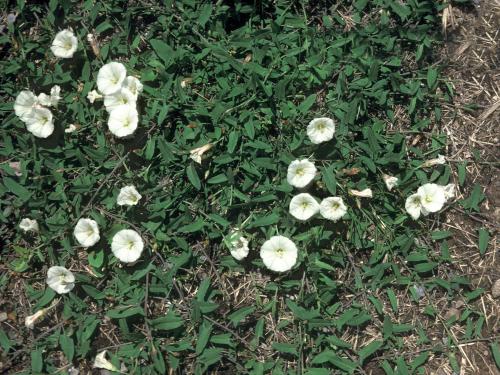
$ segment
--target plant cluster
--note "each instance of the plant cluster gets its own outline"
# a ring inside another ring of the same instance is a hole
[[[29,352],[30,373],[70,372],[84,363],[112,371],[140,374],[163,374],[172,371],[200,374],[210,371],[259,374],[305,373],[311,375],[355,372],[373,360],[389,374],[418,372],[432,353],[429,349],[414,357],[403,356],[405,336],[416,334],[425,346],[431,341],[423,325],[406,323],[395,294],[402,293],[417,306],[425,293],[435,290],[450,296],[467,287],[467,281],[458,276],[438,277],[437,271],[450,260],[446,250],[447,232],[429,230],[414,218],[439,211],[451,196],[450,165],[441,156],[447,137],[427,127],[440,119],[439,101],[452,95],[451,86],[440,80],[438,68],[431,64],[443,4],[432,0],[412,1],[375,0],[300,2],[280,0],[272,3],[170,1],[148,4],[118,0],[98,2],[87,0],[80,3],[49,1],[47,5],[17,1],[17,17],[0,39],[10,58],[0,63],[4,119],[0,152],[2,208],[0,215],[6,244],[0,256],[15,276],[24,276],[20,314],[27,330],[41,332],[36,341],[0,329],[0,345],[14,367]],[[475,337],[482,326],[480,311],[467,316],[470,337]],[[0,289],[6,293],[14,283],[11,276],[1,276]],[[375,332],[374,339],[352,342],[353,334]],[[477,209],[481,197],[459,203],[469,210]],[[430,320],[435,316],[435,306],[424,306]],[[469,299],[477,298],[481,292],[470,291]],[[426,129],[421,142],[413,137]]]

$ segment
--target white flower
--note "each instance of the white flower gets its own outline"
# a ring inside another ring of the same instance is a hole
[[[310,194],[306,193],[302,193],[293,197],[290,202],[289,208],[290,214],[299,220],[305,221],[315,215],[319,210],[319,204]]]
[[[60,93],[61,89],[60,86],[56,85],[52,87],[50,95],[48,95],[43,93],[39,94],[37,98],[39,103],[44,106],[57,106],[58,103],[61,98]]]
[[[445,197],[447,201],[454,198],[455,196],[455,188],[456,188],[454,184],[449,184],[445,186],[444,185],[444,189]]]
[[[342,218],[347,212],[347,208],[344,203],[341,197],[330,197],[323,199],[320,205],[320,214],[326,219],[331,220],[335,222]]]
[[[283,236],[273,236],[263,244],[260,251],[260,255],[266,267],[271,270],[277,272],[284,272],[289,270],[296,264],[298,251],[296,246],[293,241]]]
[[[306,186],[314,179],[316,172],[316,167],[313,163],[306,159],[292,161],[288,167],[287,174],[287,179],[288,183],[297,188],[302,188]]]
[[[138,113],[135,107],[127,105],[123,105],[118,107],[111,111],[110,116],[108,122],[108,128],[115,136],[120,137],[125,137],[133,134],[137,127],[138,123]]]
[[[445,191],[443,187],[436,184],[431,183],[427,183],[418,188],[417,192],[421,197],[421,203],[422,207],[421,210],[422,214],[427,215],[434,212],[441,210],[446,201]]]
[[[63,30],[56,34],[54,41],[52,43],[51,49],[55,56],[62,58],[71,58],[77,49],[78,43],[77,39],[71,30]]]
[[[136,98],[128,88],[122,88],[114,94],[104,96],[104,104],[108,113],[115,109],[123,105],[136,106]]]
[[[441,165],[446,163],[446,159],[445,156],[438,154],[438,156],[437,158],[425,161],[422,165],[423,168],[426,168],[431,167],[435,165]]]
[[[125,205],[132,206],[137,204],[138,202],[142,197],[133,185],[122,187],[118,195],[117,200],[117,204],[120,205]]]
[[[92,105],[95,101],[96,100],[101,99],[104,97],[95,90],[91,90],[87,95],[87,98]]]
[[[14,106],[15,113],[22,121],[26,121],[26,120],[30,115],[35,105],[38,104],[38,98],[32,92],[27,90],[22,90],[16,98]]]
[[[106,356],[106,350],[105,350],[95,356],[95,360],[93,366],[95,368],[100,368],[115,372],[120,372],[120,369],[115,366],[109,361],[105,358]]]
[[[371,198],[373,197],[373,193],[371,189],[369,188],[363,189],[365,190],[360,191],[352,189],[349,190],[349,194],[353,195],[354,196],[365,198]]]
[[[77,130],[77,126],[75,124],[71,124],[63,131],[66,133],[71,133]]]
[[[90,247],[96,244],[100,239],[99,230],[97,222],[91,219],[87,218],[81,218],[77,223],[74,230],[74,235],[80,245],[86,248]]]
[[[47,138],[53,133],[54,129],[53,117],[51,112],[49,109],[42,107],[36,107],[32,109],[30,114],[26,116],[25,123],[28,131],[30,132],[35,136],[41,138]]]
[[[416,220],[420,217],[422,205],[421,202],[421,196],[417,193],[415,193],[407,198],[405,204],[405,208],[406,210],[414,220]]]
[[[39,226],[36,220],[34,220],[27,218],[23,218],[25,219],[22,219],[19,225],[19,226],[22,230],[26,232],[31,231],[38,232],[39,230]]]
[[[134,262],[139,258],[142,253],[144,246],[143,240],[139,234],[133,230],[125,229],[121,230],[115,234],[112,240],[111,247],[113,254],[121,261],[126,263],[130,263]]]
[[[25,320],[25,324],[26,328],[31,329],[35,328],[34,327],[34,324],[40,319],[41,319],[45,316],[49,309],[47,308],[39,310],[32,315],[26,317]]]
[[[134,96],[137,100],[138,95],[143,91],[143,84],[136,77],[132,76],[127,76],[124,81],[122,85],[123,88],[127,88]]]
[[[384,173],[383,178],[384,182],[388,190],[390,191],[396,186],[397,186],[399,179],[396,177],[385,174]]]
[[[124,65],[118,62],[111,62],[101,67],[98,73],[97,79],[97,83],[98,89],[102,94],[106,95],[110,95],[120,90],[124,81],[126,77],[126,69]]]
[[[248,247],[249,241],[243,236],[242,236],[240,232],[236,230],[231,233],[228,237],[226,243],[229,248],[231,255],[237,260],[241,260],[248,256],[249,252],[249,245]]]
[[[333,120],[329,118],[316,118],[311,121],[307,127],[307,133],[312,143],[317,144],[328,141],[332,139],[335,132],[335,124]]]
[[[73,273],[64,267],[58,266],[53,266],[48,269],[46,283],[47,281],[48,286],[59,294],[63,294],[68,293],[74,288],[75,284],[74,285],[75,279]]]
[[[38,320],[43,319],[50,310],[51,309],[56,306],[60,299],[56,299],[49,307],[42,309],[39,310],[32,315],[26,317],[25,320],[25,324],[26,328],[31,329],[33,329],[35,324]]]
[[[205,145],[194,149],[190,151],[190,158],[196,162],[196,163],[201,164],[202,162],[202,158],[203,154],[209,150],[214,146],[210,143]]]

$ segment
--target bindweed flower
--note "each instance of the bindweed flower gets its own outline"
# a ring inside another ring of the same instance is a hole
[[[77,38],[71,30],[63,30],[56,34],[54,41],[52,43],[51,50],[55,56],[62,58],[71,58],[74,54],[77,49],[78,43]]]
[[[196,163],[201,164],[202,162],[202,158],[203,154],[209,150],[214,146],[210,143],[205,145],[194,149],[190,151],[190,158],[196,162]]]
[[[106,358],[106,350],[104,350],[95,357],[95,360],[93,366],[95,368],[101,368],[110,371],[116,372],[120,372],[120,369],[115,366],[109,361]]]
[[[347,212],[347,208],[344,203],[341,197],[330,197],[323,199],[320,205],[320,214],[326,219],[331,220],[335,222],[341,219]]]
[[[123,83],[126,77],[126,69],[124,65],[118,62],[111,62],[101,67],[98,73],[97,79],[97,83],[98,89],[101,93],[105,95],[109,95],[113,94],[117,92],[121,89]]]
[[[104,97],[95,90],[91,90],[87,95],[87,98],[92,105],[96,100],[101,99]]]
[[[314,178],[317,170],[313,163],[306,159],[292,161],[288,167],[287,174],[287,180],[289,184],[295,187],[299,188],[303,188],[309,184]]]
[[[128,136],[134,133],[138,125],[138,113],[135,107],[127,105],[123,105],[118,107],[111,111],[110,116],[108,122],[108,127],[111,133],[120,138]]]
[[[19,226],[24,232],[32,231],[34,232],[38,232],[39,230],[39,226],[36,220],[31,219],[27,218],[23,218],[20,223]]]
[[[417,193],[413,194],[407,198],[405,204],[405,208],[408,213],[415,220],[416,220],[420,217],[422,204],[421,203],[421,196]]]
[[[72,272],[64,267],[58,266],[53,266],[48,269],[46,283],[47,281],[48,286],[59,294],[65,294],[70,292],[74,287],[75,278]]]
[[[115,234],[112,240],[111,247],[113,254],[121,261],[125,263],[131,263],[136,261],[141,256],[144,246],[143,240],[139,234],[133,230],[125,229],[121,230]]]
[[[26,126],[28,131],[32,133],[35,136],[41,138],[47,138],[52,134],[54,130],[54,126],[52,112],[48,109],[43,107],[35,106],[32,110],[30,114],[26,116],[25,121]]]
[[[421,211],[423,215],[427,215],[441,210],[446,202],[445,191],[443,187],[433,183],[427,183],[418,188],[417,193],[421,198]]]
[[[22,121],[26,121],[26,120],[31,114],[35,105],[38,104],[38,98],[34,94],[34,93],[28,90],[22,90],[17,96],[14,105],[14,109],[15,113]]]
[[[137,204],[142,197],[133,185],[122,187],[118,195],[117,200],[117,204],[120,205],[125,205],[132,206]]]
[[[104,96],[104,104],[108,113],[119,107],[125,105],[129,105],[135,107],[136,105],[136,98],[129,89],[125,88],[121,88],[120,90],[113,94]]]
[[[422,165],[423,168],[427,168],[431,167],[435,165],[441,165],[446,163],[446,159],[445,156],[439,154],[437,158],[425,161]]]
[[[353,196],[364,198],[371,198],[373,197],[373,193],[371,189],[369,188],[363,189],[365,190],[360,191],[352,189],[349,189],[349,194]]]
[[[87,33],[87,40],[89,43],[95,56],[97,57],[100,55],[100,51],[97,39],[95,37],[93,34],[89,33],[88,35]]]
[[[44,318],[50,310],[51,309],[56,306],[59,301],[59,299],[55,300],[54,301],[49,307],[42,309],[39,310],[32,315],[26,317],[25,320],[25,324],[26,328],[31,329],[33,329],[36,323],[40,320]]]
[[[444,191],[445,197],[447,201],[454,198],[455,196],[455,188],[456,188],[454,184],[449,184],[445,186],[444,187]]]
[[[237,260],[241,260],[248,256],[249,252],[249,245],[248,247],[249,242],[239,231],[235,230],[236,231],[231,232],[229,236],[224,240],[229,249],[232,256]]]
[[[331,140],[333,138],[335,131],[335,124],[333,120],[329,118],[316,118],[311,121],[307,127],[307,134],[310,139],[312,143],[317,144]]]
[[[302,221],[306,221],[319,212],[319,205],[317,201],[310,194],[306,193],[302,193],[293,197],[290,203],[289,208],[289,213],[297,219]]]
[[[60,86],[56,85],[52,87],[50,95],[48,95],[43,93],[39,94],[37,98],[39,103],[44,106],[51,106],[55,107],[58,103],[61,98],[60,93],[61,89]]]
[[[383,178],[384,182],[388,190],[390,191],[396,186],[397,186],[399,179],[396,177],[385,174],[384,173]]]
[[[133,76],[127,76],[124,81],[122,85],[122,88],[128,89],[134,96],[136,100],[138,96],[143,90],[143,85],[140,81],[140,80]]]
[[[99,229],[97,222],[91,219],[87,218],[81,218],[77,223],[74,230],[74,235],[80,245],[86,248],[90,247],[96,244],[100,239]]]
[[[36,322],[41,319],[46,315],[50,308],[46,308],[44,309],[39,310],[32,315],[26,317],[25,320],[25,324],[26,328],[31,329],[33,329]]]
[[[289,238],[282,236],[273,236],[263,244],[260,250],[260,255],[265,266],[272,271],[279,272],[284,272],[289,270],[296,264],[298,252],[296,245]]]

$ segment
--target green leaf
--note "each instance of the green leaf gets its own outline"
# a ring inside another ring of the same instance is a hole
[[[172,48],[167,44],[164,41],[154,39],[150,41],[150,43],[159,58],[163,60],[165,67],[169,66],[173,56],[174,52]]]
[[[430,68],[428,69],[427,78],[427,85],[430,89],[434,88],[435,84],[436,84],[437,80],[438,73],[436,69]]]
[[[191,163],[186,169],[186,171],[188,179],[193,186],[198,190],[202,189],[201,188],[201,182],[198,176],[197,172],[195,168]]]
[[[255,306],[248,306],[239,309],[229,315],[228,318],[235,327],[242,321],[246,318],[245,317],[251,314],[255,311]]]
[[[206,321],[204,321],[200,328],[196,343],[196,347],[195,351],[197,355],[201,354],[205,348],[210,338],[213,326],[212,324]]]
[[[144,315],[144,312],[141,306],[118,306],[117,308],[113,309],[107,311],[106,315],[110,318],[124,318],[136,315]]]
[[[74,356],[75,348],[73,340],[70,336],[63,332],[59,337],[59,342],[62,350],[68,361],[70,362],[72,361]]]
[[[4,177],[3,179],[3,183],[8,190],[9,191],[14,194],[18,196],[23,202],[27,201],[31,198],[31,194],[25,187],[21,185],[11,178],[9,177]]]
[[[285,343],[272,343],[272,347],[276,350],[280,352],[291,354],[297,356],[298,354],[296,345]]]
[[[479,241],[478,245],[480,253],[482,256],[486,252],[490,238],[490,235],[487,229],[483,228],[478,229]]]
[[[42,350],[40,349],[36,349],[31,351],[31,367],[33,372],[36,373],[41,373],[43,369],[43,363]]]
[[[298,110],[303,114],[307,113],[313,104],[315,103],[317,95],[315,94],[311,94],[299,105]]]
[[[498,342],[493,342],[495,343],[491,343],[490,346],[495,363],[498,369],[500,369],[500,347]]]
[[[383,341],[375,340],[359,350],[358,353],[361,364],[363,364],[366,359],[368,358],[379,349],[380,349],[383,344]]]
[[[302,307],[297,305],[296,303],[289,299],[286,299],[286,304],[297,318],[303,320],[310,320],[320,316],[319,310],[308,310]]]
[[[353,373],[357,366],[356,363],[348,359],[340,357],[336,353],[331,350],[326,350],[314,357],[311,363],[314,364],[322,364],[328,362],[336,367],[349,373]]]
[[[183,319],[177,315],[172,311],[169,311],[166,316],[151,320],[151,327],[158,330],[173,330],[182,326],[183,324]]]

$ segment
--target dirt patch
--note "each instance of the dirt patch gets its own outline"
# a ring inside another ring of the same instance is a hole
[[[471,307],[484,315],[485,322],[481,330],[483,341],[461,344],[456,359],[461,368],[461,374],[499,374],[491,355],[488,342],[498,340],[500,301],[491,295],[491,286],[500,276],[500,260],[497,243],[500,210],[499,139],[500,111],[500,1],[476,1],[475,6],[467,9],[452,7],[446,9],[443,16],[443,25],[447,26],[447,41],[443,52],[447,67],[444,73],[453,84],[455,94],[453,103],[445,106],[443,114],[444,128],[449,138],[448,159],[452,167],[455,184],[459,182],[458,170],[460,165],[465,166],[467,173],[465,181],[457,190],[457,200],[468,198],[477,184],[484,196],[479,212],[469,212],[456,203],[448,213],[443,227],[453,232],[453,239],[449,241],[454,273],[467,277],[471,282],[470,289],[484,288],[486,293],[471,303]],[[430,373],[443,375],[454,373],[445,357],[429,362]],[[481,227],[490,233],[489,245],[484,254],[480,255],[478,232]],[[458,337],[463,336],[464,326],[453,325],[449,328],[452,335]]]

